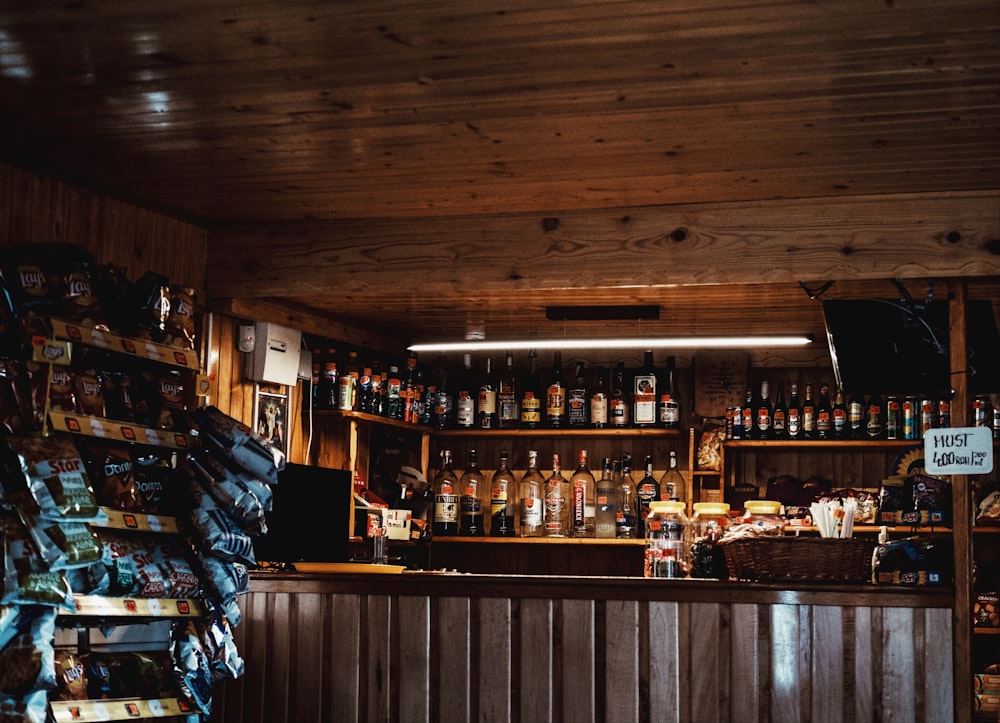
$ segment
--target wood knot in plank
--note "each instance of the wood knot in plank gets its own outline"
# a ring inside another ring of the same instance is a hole
[[[687,231],[684,227],[679,227],[670,232],[669,237],[672,241],[677,242],[683,242],[687,237]]]
[[[555,231],[558,227],[559,223],[559,219],[554,217],[549,217],[542,220],[542,227],[545,232],[550,232]]]

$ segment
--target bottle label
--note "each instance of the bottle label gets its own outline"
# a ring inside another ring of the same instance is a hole
[[[525,424],[539,424],[541,421],[541,400],[534,396],[531,392],[527,392],[522,400],[521,407],[521,422]]]
[[[561,492],[561,485],[558,482],[554,483],[547,483],[545,494],[545,529],[547,533],[557,533],[562,532],[562,522],[563,508],[565,501]]]
[[[773,415],[772,422],[774,431],[777,433],[784,433],[787,428],[787,423],[786,412],[783,410],[776,410]]]
[[[573,527],[583,527],[585,523],[585,491],[586,493],[585,483],[581,482],[573,482]]]
[[[801,430],[800,423],[801,421],[797,410],[789,410],[787,421],[787,428],[789,436],[796,438]]]
[[[490,509],[491,509],[491,516],[495,518],[504,514],[507,506],[507,494],[506,489],[499,487],[493,489],[492,493]]]
[[[566,400],[563,387],[554,383],[547,388],[546,409],[546,413],[549,418],[561,418],[565,416],[566,410]]]
[[[567,421],[570,426],[584,426],[587,421],[587,403],[585,390],[581,389],[572,389],[568,391],[567,409]]]
[[[816,420],[815,421],[814,409],[811,407],[806,407],[803,409],[802,420],[802,427],[804,431],[811,432],[815,430]]]
[[[356,388],[356,380],[353,376],[345,375],[339,380],[338,409],[346,411],[351,411],[354,407]]]
[[[497,393],[492,390],[480,390],[478,397],[479,410],[481,414],[485,414],[492,415],[497,413]]]
[[[603,394],[597,394],[592,397],[590,403],[590,411],[591,423],[594,425],[606,425],[608,422],[608,408],[607,397]]]
[[[674,426],[678,424],[680,420],[680,406],[676,399],[673,399],[669,393],[661,396],[659,408],[659,419],[660,423],[665,425]]]
[[[500,420],[510,422],[517,420],[517,406],[513,388],[509,385],[502,385],[498,397],[498,411]]]
[[[830,432],[832,428],[832,422],[830,412],[826,410],[821,410],[816,417],[815,427],[817,432],[824,433],[824,434]]]
[[[654,424],[656,417],[656,380],[654,375],[636,375],[634,382],[634,424]]]
[[[456,402],[456,421],[459,426],[466,427],[473,427],[475,418],[475,402],[468,392],[459,392],[459,396]]]
[[[528,497],[522,499],[520,503],[521,525],[535,527],[542,524],[542,516],[543,504],[541,499],[537,497]]]
[[[613,426],[627,426],[628,422],[627,406],[622,398],[612,398],[610,405],[610,421]]]
[[[771,426],[770,410],[769,411],[766,407],[758,409],[756,423],[757,429],[762,433],[767,432]]]
[[[440,493],[435,496],[434,513],[434,521],[440,523],[456,523],[458,520],[459,496],[452,493]]]

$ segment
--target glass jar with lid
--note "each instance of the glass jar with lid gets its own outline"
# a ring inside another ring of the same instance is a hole
[[[744,505],[744,514],[741,520],[743,524],[751,525],[753,529],[752,533],[756,535],[770,535],[781,536],[784,531],[784,519],[781,514],[781,503],[773,500],[747,500]]]
[[[650,513],[646,520],[645,533],[646,544],[644,562],[644,576],[656,578],[680,578],[687,577],[690,569],[690,548],[689,521],[685,514],[686,504],[682,501],[655,501],[650,504]]]
[[[691,564],[690,573],[691,577],[705,578],[728,579],[728,574],[724,552],[719,543],[729,525],[729,504],[717,502],[702,502],[693,504],[694,512],[690,525],[691,545]]]

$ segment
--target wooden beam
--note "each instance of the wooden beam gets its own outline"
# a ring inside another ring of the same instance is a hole
[[[325,223],[229,226],[209,229],[209,296],[215,298],[305,297],[333,290],[357,294],[392,288],[402,295],[432,298],[438,294],[517,294],[519,290],[607,288],[641,286],[774,283],[812,279],[851,279],[997,276],[1000,272],[1000,192],[981,192],[681,205],[530,214],[417,219],[372,219]]]

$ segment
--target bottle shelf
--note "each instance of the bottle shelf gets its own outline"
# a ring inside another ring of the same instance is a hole
[[[621,428],[609,427],[597,429],[591,428],[567,428],[507,429],[493,429],[487,430],[474,428],[464,429],[434,430],[434,435],[445,437],[597,437],[605,438],[614,437],[646,437],[675,438],[680,439],[686,436],[686,430],[671,430],[653,427],[649,428]]]
[[[124,511],[105,507],[101,507],[102,511],[106,514],[108,520],[97,523],[91,523],[91,527],[98,527],[121,530],[129,530],[171,534],[176,534],[180,532],[176,518],[171,517]]]
[[[432,545],[441,544],[461,544],[468,543],[494,545],[519,545],[523,544],[532,545],[542,544],[585,545],[614,545],[641,546],[645,544],[644,538],[631,538],[627,539],[613,538],[537,537],[492,537],[451,536],[432,538]]]
[[[393,428],[422,433],[430,433],[435,431],[425,425],[412,423],[373,414],[355,411],[339,410],[313,410],[313,415],[320,419],[337,419],[352,420],[377,424]],[[304,410],[304,414],[308,414],[308,410]]]
[[[92,347],[113,351],[137,358],[156,362],[190,370],[199,370],[199,361],[194,351],[177,348],[146,341],[137,340],[94,328],[70,323],[53,317],[51,321],[53,336],[57,339],[80,343]]]
[[[900,449],[923,443],[921,439],[901,440],[892,440],[881,439],[877,440],[724,440],[725,449],[769,448],[800,449]]]
[[[190,435],[161,429],[154,429],[104,418],[64,412],[50,411],[48,415],[48,431],[62,432],[114,441],[185,450],[192,448]]]
[[[75,610],[60,610],[59,616],[93,618],[193,618],[200,617],[204,612],[201,602],[192,598],[143,598],[131,597],[121,598],[96,595],[73,595]]]
[[[110,721],[187,716],[198,712],[185,698],[142,699],[128,698],[122,699],[72,701],[50,701],[49,705],[54,723],[74,723],[96,721]]]

